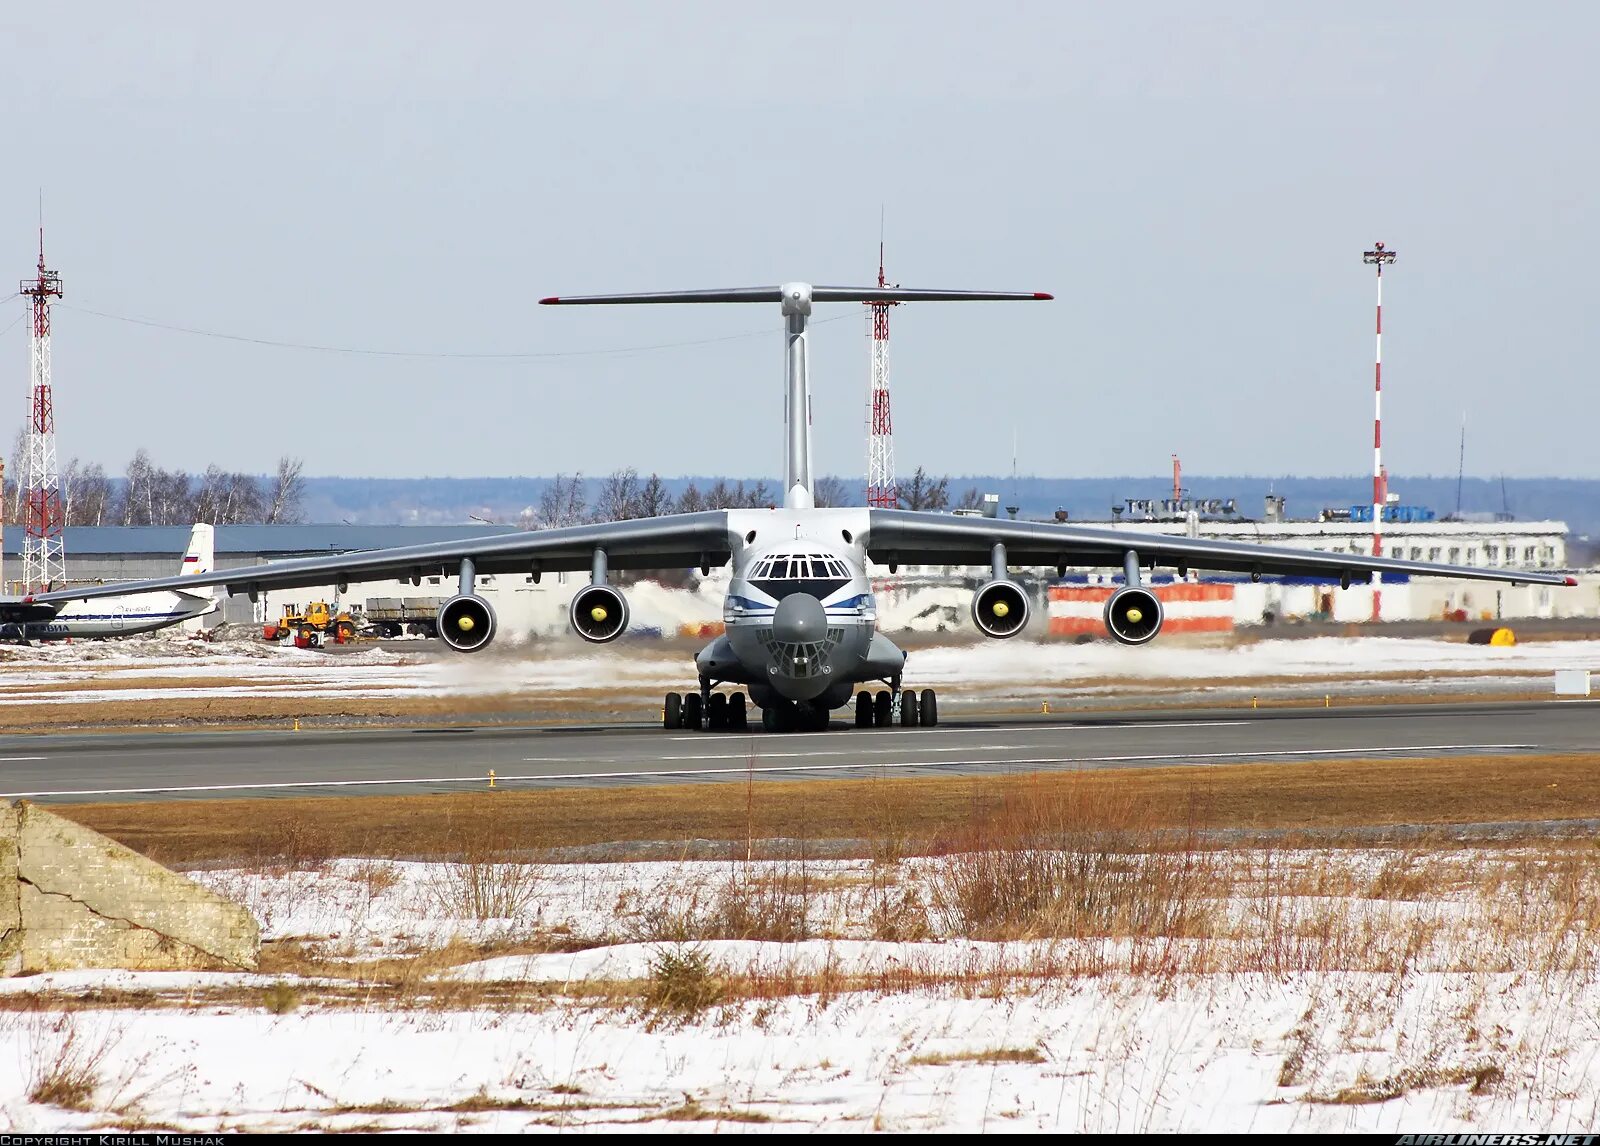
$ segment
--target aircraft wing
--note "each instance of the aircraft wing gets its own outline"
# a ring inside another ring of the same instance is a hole
[[[1153,533],[1123,529],[959,516],[911,511],[870,509],[867,555],[878,563],[989,565],[994,544],[1002,543],[1009,566],[1123,566],[1126,553],[1134,551],[1145,569],[1157,565],[1184,570],[1201,569],[1260,575],[1324,576],[1360,584],[1373,572],[1456,578],[1522,584],[1575,585],[1576,580],[1563,574],[1525,570],[1458,566]]]
[[[224,586],[230,595],[343,583],[394,580],[416,583],[428,576],[456,577],[463,559],[472,559],[477,574],[522,574],[590,570],[596,548],[605,550],[609,570],[676,568],[724,564],[732,552],[726,511],[703,512],[497,535],[439,543],[300,558],[153,580],[118,582],[39,594],[30,600],[39,605],[136,593],[173,590],[187,592],[207,586]]]
[[[39,603],[28,598],[8,597],[0,598],[0,623],[48,622],[54,618],[61,608],[60,604]]]

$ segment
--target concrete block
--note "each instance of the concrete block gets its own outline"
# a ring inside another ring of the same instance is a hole
[[[21,971],[22,932],[20,906],[20,888],[17,869],[19,813],[14,806],[0,803],[0,976],[15,975]]]
[[[1588,670],[1555,670],[1554,675],[1554,691],[1555,695],[1589,696],[1591,691],[1590,674]]]
[[[100,834],[29,803],[0,807],[0,974],[81,967],[113,967],[135,969],[255,969],[259,959],[259,927],[248,911]],[[17,926],[7,931],[6,919],[15,917]]]

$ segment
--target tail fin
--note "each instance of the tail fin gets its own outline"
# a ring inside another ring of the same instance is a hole
[[[201,522],[193,526],[188,546],[180,566],[179,576],[191,576],[208,574],[214,571],[214,526]]]
[[[856,287],[814,286],[800,281],[774,286],[696,291],[683,291],[555,297],[540,299],[543,305],[605,305],[703,303],[780,303],[786,327],[786,448],[784,481],[786,509],[813,507],[810,429],[810,400],[807,353],[807,325],[813,303],[832,302],[990,301],[1050,300],[1052,295],[1041,292],[1007,292],[907,289],[896,287]]]

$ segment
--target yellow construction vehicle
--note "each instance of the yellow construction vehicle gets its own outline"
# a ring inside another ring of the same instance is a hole
[[[285,605],[280,619],[276,622],[269,622],[263,626],[263,639],[281,641],[292,638],[296,648],[319,648],[330,639],[337,644],[347,643],[354,639],[357,629],[356,621],[349,611],[342,610],[335,614],[326,601],[313,601],[302,611],[298,604]]]

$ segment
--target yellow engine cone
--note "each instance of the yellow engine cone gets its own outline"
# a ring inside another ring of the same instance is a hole
[[[1143,618],[1142,610],[1135,608],[1130,608],[1125,615],[1129,624],[1139,624]]]
[[[608,618],[608,612],[603,606],[595,606],[590,611],[590,615],[593,621],[597,623],[602,623]]]
[[[470,616],[463,616],[457,621],[458,629],[464,632],[470,632],[474,627],[474,622]]]
[[[1006,617],[1009,613],[1009,607],[1007,603],[1003,601],[998,601],[993,606],[992,611],[994,616],[1000,618]]]

